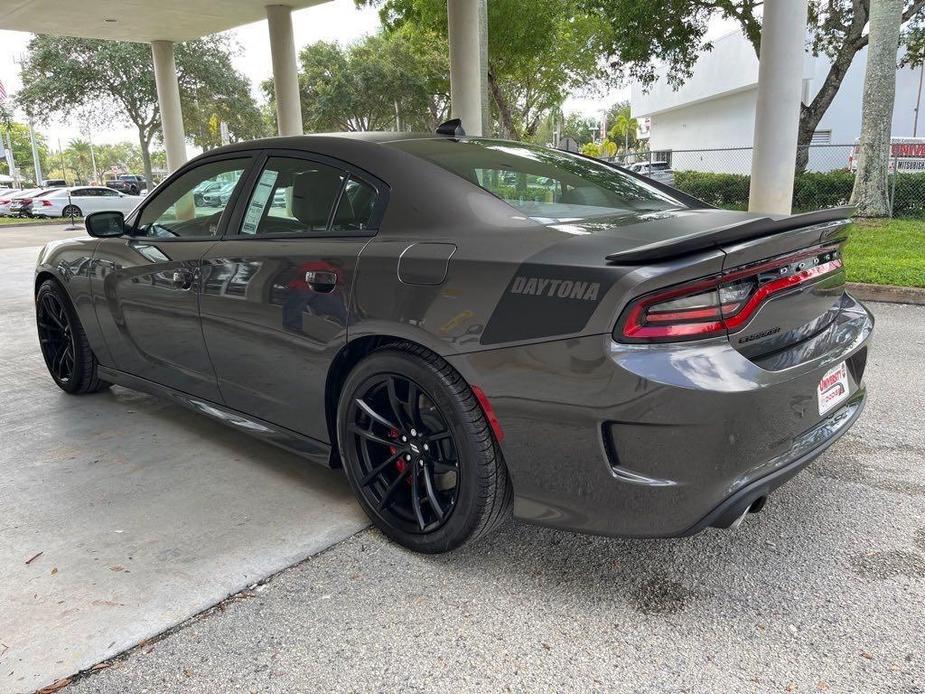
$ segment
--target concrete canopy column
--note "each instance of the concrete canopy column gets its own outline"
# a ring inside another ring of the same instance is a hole
[[[285,136],[303,134],[302,116],[298,83],[298,75],[291,12],[291,7],[284,5],[267,5],[266,10],[269,31],[278,128],[279,134]]]
[[[807,0],[777,0],[764,4],[761,39],[759,73],[749,205],[749,211],[762,213],[787,214],[791,213],[802,89],[804,50],[807,20]]]
[[[483,67],[482,63],[485,57],[482,44],[482,24],[483,18],[480,9],[481,0],[448,0],[447,5],[451,96],[451,117],[460,118],[467,135],[482,136],[483,104],[484,98]]]
[[[187,161],[187,156],[178,82],[172,41],[151,41],[156,87],[161,118],[163,137],[166,153],[168,171],[173,171]]]

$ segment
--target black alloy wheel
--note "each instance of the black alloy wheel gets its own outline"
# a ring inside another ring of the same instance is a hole
[[[53,279],[47,279],[41,284],[36,295],[36,313],[37,329],[41,352],[49,372],[56,384],[67,393],[76,394],[96,392],[108,388],[111,384],[99,378],[97,360],[90,347],[85,332],[64,288]]]
[[[349,411],[349,431],[355,438],[362,477],[359,482],[362,493],[370,504],[392,524],[408,532],[423,533],[431,532],[447,521],[453,510],[458,494],[460,473],[458,452],[444,415],[421,386],[405,376],[390,373],[374,375],[364,384],[362,393],[353,398]]]
[[[37,306],[37,325],[41,350],[50,374],[60,384],[69,384],[74,375],[76,350],[69,316],[60,298],[53,292],[45,292],[40,296]]]
[[[461,376],[443,359],[419,346],[403,343],[376,350],[354,367],[343,386],[338,409],[338,447],[351,487],[370,519],[390,538],[412,550],[430,553],[445,552],[498,528],[511,514],[512,490],[501,452],[479,402]]]

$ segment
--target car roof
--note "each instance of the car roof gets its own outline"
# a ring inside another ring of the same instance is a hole
[[[327,147],[335,146],[339,142],[346,145],[351,144],[358,144],[381,145],[403,140],[428,139],[447,139],[430,133],[397,132],[391,131],[364,131],[362,132],[342,132],[320,133],[308,135],[281,136],[257,139],[241,142],[210,150],[204,154],[212,155],[222,153],[265,148],[270,149],[284,149],[309,150],[321,145]]]

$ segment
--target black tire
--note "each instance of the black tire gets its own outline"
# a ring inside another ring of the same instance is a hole
[[[62,217],[82,217],[82,212],[78,206],[72,204],[65,206],[62,212]]]
[[[84,330],[65,290],[52,278],[42,283],[36,295],[36,318],[41,351],[50,375],[62,390],[70,394],[94,393],[108,388],[111,384],[99,378],[97,361],[90,347]]]
[[[133,185],[134,186],[131,186],[129,190],[129,194],[134,196],[138,195],[139,191],[137,187]]]
[[[440,357],[416,345],[405,343],[378,349],[359,363],[348,376],[340,395],[337,419],[339,449],[347,477],[360,504],[375,525],[392,540],[412,550],[425,553],[446,552],[494,531],[511,517],[512,489],[504,460],[481,406],[464,379]],[[370,415],[370,405],[384,412],[378,419]],[[410,428],[416,410],[420,430]],[[408,468],[402,459],[413,454],[422,460],[410,459]],[[430,442],[430,452],[418,452],[426,442]],[[384,508],[382,499],[397,489]],[[401,396],[396,393],[405,382],[408,386]],[[446,515],[439,516],[438,506]]]

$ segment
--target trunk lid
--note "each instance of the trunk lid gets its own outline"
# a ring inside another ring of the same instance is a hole
[[[772,282],[784,282],[803,273],[810,275],[809,279],[770,295],[757,309],[748,321],[729,330],[729,339],[734,348],[750,358],[762,357],[802,342],[824,330],[838,317],[844,295],[845,273],[842,261],[843,246],[847,238],[847,219],[843,218],[724,246],[724,273],[737,273],[739,268],[763,268],[758,274],[758,286],[767,286]]]
[[[683,224],[672,224],[674,236],[650,236],[648,243],[626,244],[605,256],[610,265],[669,268],[681,259],[712,251],[722,253],[721,270],[699,286],[692,299],[682,299],[684,290],[638,301],[644,308],[633,313],[633,328],[675,319],[695,323],[692,330],[675,333],[686,339],[696,339],[698,320],[724,330],[734,348],[754,360],[793,346],[821,332],[837,318],[843,302],[845,277],[840,258],[853,208],[841,208],[805,214],[777,217],[701,211]],[[709,297],[711,281],[715,286],[715,309],[678,308]],[[670,288],[679,281],[670,270],[661,276],[662,288]],[[644,328],[623,334],[650,335],[659,342],[658,333]],[[651,222],[628,230],[644,233]],[[625,313],[619,324],[625,328],[627,319]],[[662,329],[662,339],[673,339]],[[627,236],[621,228],[616,235]],[[690,319],[693,310],[700,314]]]

